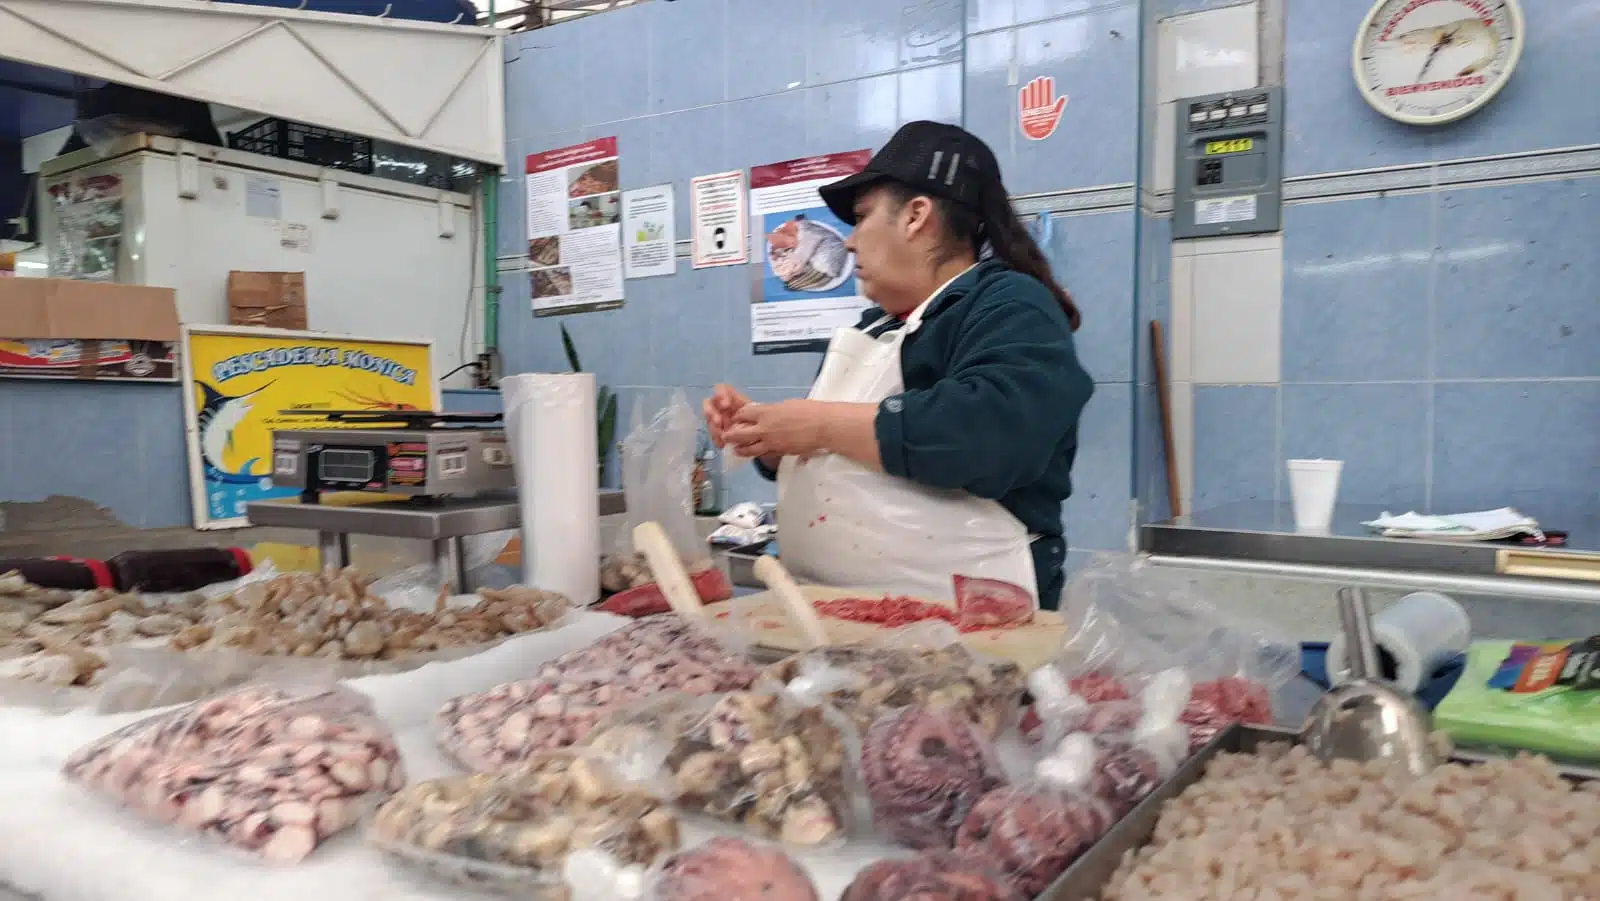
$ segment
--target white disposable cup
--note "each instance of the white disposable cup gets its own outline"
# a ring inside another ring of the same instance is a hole
[[[1339,460],[1301,459],[1287,461],[1290,483],[1293,512],[1297,531],[1327,532],[1331,525],[1343,463]]]

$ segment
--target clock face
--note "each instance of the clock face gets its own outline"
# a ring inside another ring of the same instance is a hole
[[[1468,116],[1489,101],[1508,80],[1521,53],[1524,23],[1516,0],[1379,0],[1365,19],[1354,46],[1355,79],[1367,102],[1389,118],[1413,124],[1441,124]]]

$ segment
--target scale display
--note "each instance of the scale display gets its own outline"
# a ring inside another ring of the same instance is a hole
[[[371,450],[326,448],[318,454],[318,474],[321,481],[326,484],[363,485],[372,480],[375,472],[375,455]]]
[[[1175,153],[1174,237],[1179,239],[1274,232],[1281,226],[1282,88],[1273,87],[1193,97],[1177,101],[1178,126]]]

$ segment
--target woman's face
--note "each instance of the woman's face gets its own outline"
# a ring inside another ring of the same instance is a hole
[[[902,204],[893,193],[880,186],[861,191],[855,202],[856,224],[845,245],[856,255],[856,277],[863,294],[887,312],[896,315],[909,313],[926,298],[927,290],[922,284],[927,263],[926,251],[919,247],[931,230],[932,204],[926,197],[916,197]]]

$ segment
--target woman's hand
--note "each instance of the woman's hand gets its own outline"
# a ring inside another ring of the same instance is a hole
[[[827,402],[795,399],[769,404],[748,404],[741,408],[724,432],[724,438],[740,456],[751,457],[760,456],[768,460],[789,456],[805,459],[823,454],[838,454],[868,468],[881,471],[882,465],[875,431],[876,405],[867,403]]]
[[[734,447],[739,455],[744,457],[793,456],[805,459],[825,451],[826,426],[830,404],[818,401],[794,399],[768,404],[747,404],[739,410],[724,433],[726,441]]]
[[[730,385],[718,384],[711,395],[703,403],[703,412],[711,439],[719,449],[727,444],[726,431],[733,424],[735,416],[751,403],[750,398]]]

